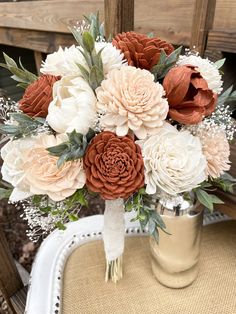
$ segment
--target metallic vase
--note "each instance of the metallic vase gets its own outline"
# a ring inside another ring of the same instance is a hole
[[[201,235],[203,219],[203,214],[202,205],[188,201],[182,201],[182,203],[177,205],[177,206],[170,202],[163,202],[159,201],[156,208],[166,225],[167,234],[162,231],[159,232],[159,240],[158,244],[153,238],[150,239],[152,262],[152,269],[154,274],[159,282],[164,285],[171,288],[182,288],[188,286],[195,280],[198,274],[198,266],[200,251]]]

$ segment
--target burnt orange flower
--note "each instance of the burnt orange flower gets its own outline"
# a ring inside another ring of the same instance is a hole
[[[185,65],[172,68],[165,77],[163,82],[163,86],[165,90],[169,105],[169,116],[174,120],[180,123],[187,124],[196,124],[203,120],[203,118],[211,114],[215,109],[217,99],[217,95],[212,90],[208,88],[208,85],[206,81],[200,74],[196,67],[189,65]]]
[[[86,185],[91,191],[100,193],[104,199],[109,200],[120,198],[127,198],[144,185],[144,165],[140,148],[130,136],[119,137],[115,134],[111,132],[106,131],[97,135],[88,146],[84,159],[84,165],[86,176]]]
[[[47,75],[42,75],[34,82],[27,87],[24,94],[22,99],[19,102],[19,108],[26,114],[33,117],[46,117],[48,113],[48,107],[52,99],[52,92],[53,84],[61,78],[59,76]]]
[[[121,50],[124,54],[125,59],[127,60],[129,65],[134,66],[138,68],[150,70],[152,67],[158,63],[162,49],[168,56],[174,50],[173,46],[165,41],[158,38],[157,37],[153,38],[149,38],[148,36],[134,32],[124,32],[115,36],[112,43],[115,47]]]

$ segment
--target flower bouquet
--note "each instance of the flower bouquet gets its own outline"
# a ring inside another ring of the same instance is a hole
[[[9,100],[1,103],[1,115],[3,122],[0,128],[4,145],[0,151],[3,160],[2,175],[4,188],[1,189],[1,197],[9,198],[12,203],[21,203],[24,209],[24,216],[29,224],[28,234],[34,241],[56,228],[65,229],[65,222],[77,220],[80,208],[87,205],[87,199],[90,193],[98,193],[105,201],[104,226],[104,240],[107,263],[106,279],[119,280],[122,276],[122,255],[124,248],[124,211],[134,211],[136,220],[140,220],[141,228],[147,227],[151,235],[158,241],[158,228],[168,232],[161,217],[152,205],[154,197],[163,202],[188,199],[194,194],[201,204],[213,211],[213,204],[222,202],[214,193],[216,187],[232,193],[234,181],[227,172],[230,167],[229,156],[230,152],[229,141],[233,139],[235,124],[230,115],[230,106],[225,106],[233,95],[231,87],[222,94],[222,76],[219,68],[223,65],[224,60],[213,63],[194,52],[188,51],[181,55],[181,47],[175,50],[171,44],[150,34],[148,36],[134,32],[120,33],[110,40],[105,38],[102,24],[100,25],[98,15],[92,14],[82,22],[71,28],[77,44],[50,54],[42,64],[39,77],[26,70],[20,60],[18,64],[4,53],[5,63],[0,65],[11,71],[19,86],[26,89],[22,98],[17,104]]]

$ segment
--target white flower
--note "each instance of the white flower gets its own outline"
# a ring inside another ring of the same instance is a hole
[[[207,81],[209,89],[210,89],[215,93],[220,94],[223,88],[222,89],[223,80],[222,82],[222,77],[219,71],[214,64],[214,63],[207,59],[204,59],[199,56],[193,55],[181,55],[178,60],[177,65],[193,65],[197,67],[202,77]]]
[[[15,202],[26,198],[32,195],[28,182],[25,178],[25,173],[23,168],[24,162],[31,148],[35,144],[35,140],[32,138],[24,138],[26,139],[21,139],[13,141],[10,141],[3,146],[1,150],[1,156],[3,160],[3,164],[1,169],[2,175],[3,180],[7,182],[11,183],[14,188],[12,193],[10,197],[10,201]]]
[[[187,131],[180,132],[172,126],[166,123],[159,131],[158,133],[152,136],[145,141],[141,141],[142,152],[144,160],[145,170],[145,174],[146,192],[149,194],[155,194],[158,188],[171,195],[175,195],[186,191],[190,191],[206,179],[206,160],[202,152],[202,147],[199,138],[193,136]]]
[[[48,195],[53,201],[60,201],[73,194],[78,189],[83,187],[86,180],[82,160],[71,161],[67,162],[59,168],[57,166],[58,157],[51,156],[46,149],[46,148],[57,145],[67,140],[67,136],[61,134],[57,136],[45,134],[42,134],[38,137],[19,139],[14,141],[10,141],[2,148],[1,153],[3,159],[2,174],[4,180],[12,184],[14,188],[9,201],[17,202],[35,194],[42,194]]]
[[[85,134],[87,133],[89,128],[93,128],[95,124],[96,116],[96,112],[95,108],[96,102],[96,98],[93,91],[88,84],[84,79],[80,77],[68,76],[64,76],[61,80],[56,82],[53,87],[53,100],[50,104],[48,110],[47,122],[56,132],[61,133],[69,133],[75,130],[80,133]]]
[[[62,49],[61,46],[58,51],[48,55],[46,59],[42,64],[40,72],[44,74],[49,74],[59,76],[66,76],[70,75],[83,76],[78,66],[78,64],[83,66],[87,70],[89,70],[88,66],[84,57],[81,51],[83,51],[82,47],[77,47],[73,44],[71,47]],[[121,67],[123,65],[128,65],[123,59],[123,53],[118,49],[114,47],[111,43],[101,42],[95,42],[95,49],[97,53],[102,49],[101,56],[103,64],[104,70],[104,76],[112,69]]]
[[[96,42],[95,45],[95,49],[97,53],[102,49],[101,56],[103,64],[104,73],[105,77],[112,69],[119,68],[122,66],[127,65],[127,62],[124,60],[123,59],[124,56],[122,52],[111,44],[112,43],[100,42]]]
[[[87,65],[85,59],[83,55],[75,45],[70,46],[72,47],[62,49],[61,46],[57,51],[53,53],[48,55],[46,59],[42,64],[42,66],[40,70],[41,73],[45,74],[49,74],[57,76],[74,75],[81,76],[81,72],[77,64],[79,64],[85,67],[86,69]]]

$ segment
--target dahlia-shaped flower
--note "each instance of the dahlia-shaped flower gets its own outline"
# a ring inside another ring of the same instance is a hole
[[[125,58],[128,62],[129,65],[144,69],[150,70],[153,66],[157,64],[160,58],[160,56],[162,49],[168,56],[174,50],[173,46],[165,41],[158,38],[157,37],[151,38],[145,35],[134,32],[124,32],[115,36],[112,42],[112,44],[123,52]]]
[[[197,136],[199,137],[202,144],[203,152],[206,158],[207,162],[206,174],[213,178],[217,178],[221,176],[226,171],[230,170],[230,163],[229,159],[230,153],[230,147],[224,131],[216,126],[213,127],[199,127],[197,132]]]
[[[144,139],[150,134],[154,134],[158,128],[162,126],[169,109],[167,101],[163,96],[165,95],[162,85],[154,82],[154,76],[148,71],[135,68],[135,67],[128,66],[111,71],[108,75],[107,79],[103,80],[101,86],[96,91],[98,100],[97,107],[100,110],[105,113],[101,120],[101,126],[103,129],[115,132],[119,136],[127,135],[129,130],[132,130],[139,139]]]
[[[132,138],[128,136],[122,137],[118,137],[115,133],[105,131],[96,136],[89,145],[84,157],[84,165],[86,176],[86,185],[91,191],[100,193],[103,198],[107,200],[111,200],[121,198],[127,198],[132,194],[140,189],[144,184],[144,168],[140,145],[135,144]]]

